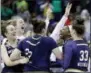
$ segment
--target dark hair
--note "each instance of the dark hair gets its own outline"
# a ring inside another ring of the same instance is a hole
[[[1,33],[4,37],[6,37],[5,33],[7,33],[6,26],[7,26],[6,21],[2,21],[4,22],[1,21]]]
[[[75,15],[71,13],[68,17],[71,21],[75,19]]]
[[[52,33],[55,28],[57,23],[53,23],[53,24],[48,26],[48,32],[51,33]]]
[[[85,21],[80,18],[76,18],[73,22],[72,24],[72,28],[75,29],[76,33],[79,35],[83,35],[85,31],[84,22]]]
[[[36,33],[41,33],[43,29],[44,27],[45,29],[45,22],[42,20],[32,19],[32,22],[31,20],[33,27],[33,31]]]

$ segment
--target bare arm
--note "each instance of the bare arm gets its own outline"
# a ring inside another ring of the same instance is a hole
[[[11,60],[9,56],[8,55],[5,45],[1,45],[1,55],[2,59],[7,66],[14,66],[15,65],[27,63],[29,60],[27,58],[19,59],[21,60],[11,61]]]
[[[70,12],[70,11],[72,4],[68,4],[66,8],[65,13],[62,18],[56,26],[54,30],[50,36],[51,37],[57,42],[59,40],[60,34],[60,30],[63,28],[66,21]]]
[[[45,30],[45,36],[47,33],[50,20],[50,18],[51,10],[49,9],[47,9],[45,22],[46,25]]]
[[[21,50],[20,52],[17,48],[15,49],[14,50],[10,56],[10,58],[12,61],[16,60],[21,59]]]
[[[56,57],[54,53],[52,51],[50,59],[52,61],[56,61]],[[58,52],[60,50],[61,55],[60,55],[63,59],[62,55],[63,57],[63,51],[62,46],[57,47],[59,48]],[[55,53],[55,50],[54,51]]]
[[[63,53],[61,52],[60,51],[59,47],[56,48],[51,51],[53,52],[57,59],[62,60],[63,58]]]

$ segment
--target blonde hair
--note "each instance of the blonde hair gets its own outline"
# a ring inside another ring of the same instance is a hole
[[[6,37],[5,34],[7,31],[6,27],[9,25],[10,25],[16,26],[16,21],[14,20],[10,20],[12,19],[6,21],[2,20],[1,21],[1,34],[5,37]]]

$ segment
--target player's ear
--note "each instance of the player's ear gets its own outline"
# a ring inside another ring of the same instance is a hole
[[[76,35],[76,31],[72,28],[71,34],[72,33],[74,35]]]
[[[7,33],[5,33],[6,38],[7,37]]]

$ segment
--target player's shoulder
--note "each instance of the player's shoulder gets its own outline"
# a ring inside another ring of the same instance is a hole
[[[50,37],[43,37],[43,40],[46,41],[50,42],[53,41],[51,42],[55,41]]]
[[[32,37],[28,37],[20,41],[20,43],[26,43],[27,40],[28,42],[31,38]]]
[[[74,40],[70,39],[68,41],[67,39],[66,45],[74,45],[75,44]]]

